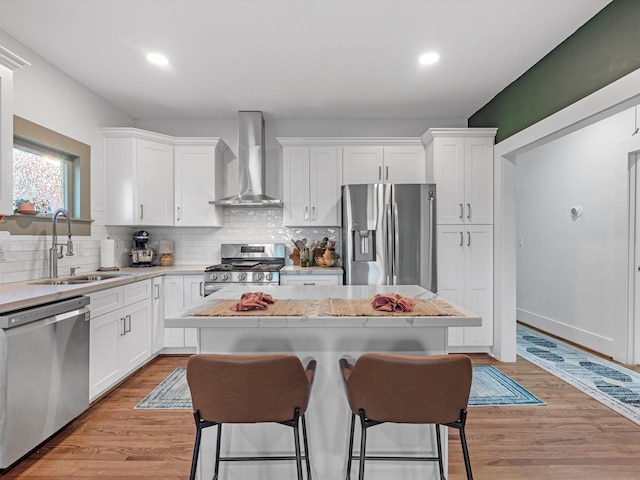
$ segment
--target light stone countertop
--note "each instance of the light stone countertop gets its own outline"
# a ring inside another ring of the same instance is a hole
[[[222,299],[239,299],[243,292],[257,291],[255,286],[228,286],[202,299],[189,307],[177,312],[165,312],[165,327],[192,328],[219,328],[310,327],[333,328],[364,327],[434,327],[479,326],[483,323],[480,316],[448,301],[462,315],[458,316],[411,316],[411,311],[403,316],[359,316],[355,317],[343,316],[334,316],[321,311],[300,316],[234,316],[224,317],[199,316],[193,315]],[[331,298],[352,299],[367,299],[378,293],[391,292],[414,298],[429,300],[437,298],[437,295],[416,285],[397,285],[391,286],[369,285],[350,285],[348,286],[319,286],[314,288],[293,286],[262,286],[259,291],[271,295],[275,299],[306,300],[311,301]]]
[[[37,283],[48,279],[37,279],[0,285],[0,313],[26,308],[40,304],[52,302],[80,295],[85,295],[90,293],[163,275],[173,275],[204,274],[205,265],[181,265],[164,267],[159,266],[142,268],[124,268],[114,272],[88,272],[78,271],[75,276],[81,276],[91,274],[119,274],[123,276],[95,282],[70,285],[43,285]],[[59,278],[73,278],[70,276],[60,276]]]

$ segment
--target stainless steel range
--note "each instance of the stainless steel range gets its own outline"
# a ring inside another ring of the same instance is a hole
[[[210,294],[228,285],[253,285],[257,286],[279,285],[280,275],[279,270],[285,265],[285,244],[221,244],[221,263],[205,268],[204,292],[205,296]]]

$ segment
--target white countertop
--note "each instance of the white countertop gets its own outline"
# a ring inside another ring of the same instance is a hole
[[[304,316],[231,316],[227,317],[195,316],[194,314],[223,299],[239,299],[242,293],[256,290],[255,286],[232,286],[224,288],[189,307],[177,312],[165,312],[165,327],[222,328],[291,327],[322,327],[326,328],[357,327],[433,327],[480,326],[482,322],[481,317],[452,303],[456,310],[460,312],[461,316],[412,316],[410,311],[404,316],[359,316],[355,317],[326,315],[322,313],[308,314]],[[351,286],[322,286],[314,287],[280,286],[262,287],[258,290],[271,295],[274,299],[309,300],[328,298],[353,299],[369,298],[378,293],[391,292],[414,298],[429,300],[436,298],[435,294],[415,285],[377,286],[349,285]]]
[[[81,276],[89,274],[108,274],[112,273],[119,274],[124,274],[123,276],[96,282],[71,285],[43,285],[37,283],[48,279],[37,279],[0,285],[0,313],[25,308],[39,304],[52,302],[75,296],[88,294],[93,292],[163,275],[172,275],[203,274],[206,266],[194,265],[179,266],[135,268],[124,268],[114,272],[88,272],[78,271],[76,276]],[[69,276],[60,276],[60,278],[73,278]]]

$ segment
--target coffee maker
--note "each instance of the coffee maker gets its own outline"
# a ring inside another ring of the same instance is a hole
[[[140,231],[136,231],[133,236],[134,246],[131,250],[130,254],[131,258],[131,267],[146,267],[153,266],[152,263],[155,257],[154,251],[148,246],[149,238],[149,232],[142,230]]]

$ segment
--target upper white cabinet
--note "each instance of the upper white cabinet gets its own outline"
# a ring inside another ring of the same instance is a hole
[[[279,142],[283,145],[283,224],[287,226],[339,226],[341,223],[339,206],[340,202],[340,164],[339,147],[331,145],[302,145],[291,139],[278,138]]]
[[[13,211],[13,100],[13,71],[30,64],[8,50],[0,46],[0,215],[11,215]]]
[[[216,199],[215,192],[222,191],[221,177],[217,174],[216,163],[218,159],[222,157],[227,149],[226,144],[217,138],[177,138],[174,149],[175,197],[174,222],[175,226],[212,226],[217,227],[223,225],[223,213],[221,208],[208,203]]]
[[[380,143],[393,141],[391,139],[359,139],[357,144],[345,144],[343,148],[343,184],[400,183],[426,183],[425,148],[419,139],[402,139],[391,145],[385,145]]]
[[[493,151],[496,129],[482,128],[463,129],[430,129],[422,137],[426,147],[427,178],[432,177],[437,186],[436,220],[438,224],[493,224]]]
[[[172,138],[162,135],[131,128],[104,128],[103,132],[105,139],[105,225],[173,225],[174,220],[173,209],[174,170]]]
[[[111,225],[190,226],[222,226],[223,216],[221,209],[208,203],[216,198],[215,192],[221,188],[221,178],[217,175],[216,162],[228,148],[218,137],[172,137],[133,128],[104,128],[103,132],[105,139],[105,224]]]

